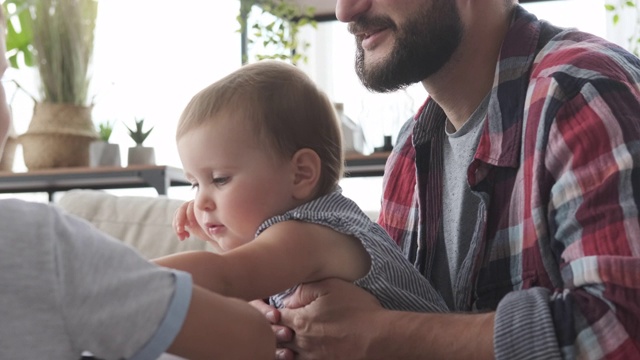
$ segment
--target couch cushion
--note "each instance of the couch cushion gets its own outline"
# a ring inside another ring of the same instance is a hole
[[[72,190],[65,193],[56,204],[69,213],[85,219],[92,223],[99,229],[139,250],[142,255],[149,259],[182,251],[193,250],[213,250],[209,244],[194,237],[185,240],[181,242],[175,234],[171,225],[174,212],[183,202],[182,200],[170,199],[165,197],[117,196],[96,190]]]

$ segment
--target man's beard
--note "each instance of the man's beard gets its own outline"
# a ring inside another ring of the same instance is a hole
[[[365,65],[365,53],[360,38],[356,40],[357,49],[355,66],[357,74],[363,85],[371,91],[380,92],[391,92],[421,81],[440,70],[450,58],[459,45],[462,37],[463,29],[455,2],[451,0],[433,0],[430,6],[425,6],[413,16],[409,18],[399,28],[390,19],[381,17],[361,17],[354,23],[350,24],[350,31],[354,32],[357,29],[370,29],[384,25],[396,35],[396,41],[393,48],[386,58],[373,64]]]

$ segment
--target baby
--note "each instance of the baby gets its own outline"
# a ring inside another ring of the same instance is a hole
[[[201,251],[180,253],[154,260],[159,264],[191,272],[195,283],[224,295],[249,300],[270,298],[271,305],[282,307],[283,300],[298,284],[330,278],[338,278],[354,283],[374,294],[384,307],[397,310],[446,312],[446,304],[423,276],[404,258],[394,242],[382,228],[367,217],[354,202],[343,196],[338,186],[343,164],[340,127],[331,102],[302,71],[291,65],[275,61],[263,61],[243,67],[199,92],[188,104],[179,121],[176,137],[179,155],[186,175],[196,192],[195,199],[186,203],[176,212],[174,227],[181,240],[193,234],[212,243],[220,253]]]

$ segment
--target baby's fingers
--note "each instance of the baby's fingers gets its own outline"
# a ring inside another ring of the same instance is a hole
[[[185,227],[188,225],[188,219],[187,215],[188,207],[188,202],[183,204],[175,211],[172,223],[173,228],[175,232],[182,241],[189,236],[189,234]]]
[[[185,206],[185,214],[187,225],[194,227],[198,226],[197,220],[195,214],[195,212],[194,201],[190,201],[186,203],[182,206]]]

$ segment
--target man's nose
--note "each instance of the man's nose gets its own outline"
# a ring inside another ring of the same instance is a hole
[[[337,19],[343,22],[350,22],[356,20],[359,16],[365,12],[370,8],[372,0],[338,0],[336,6],[336,15]]]

